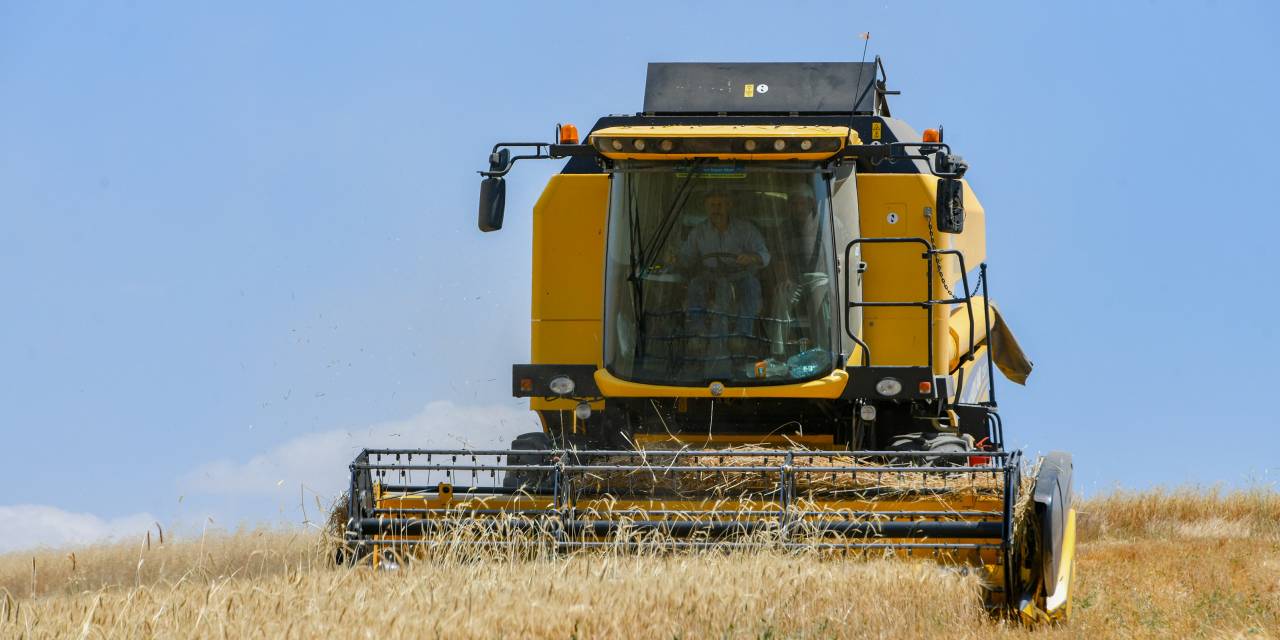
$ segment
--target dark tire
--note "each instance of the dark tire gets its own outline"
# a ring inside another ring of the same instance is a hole
[[[533,471],[507,471],[503,480],[503,486],[507,488],[518,488],[523,486],[530,490],[534,489],[545,479],[547,474]],[[548,450],[553,449],[553,444],[548,435],[540,431],[518,435],[511,445],[511,450]],[[507,464],[516,465],[537,465],[546,463],[545,456],[538,454],[512,454],[508,457]]]
[[[896,436],[893,440],[889,450],[896,451],[912,451],[933,452],[950,454],[955,453],[963,453],[970,450],[968,443],[964,438],[947,434],[934,434],[913,433]],[[964,458],[959,456],[913,456],[909,457],[904,456],[893,460],[897,463],[919,466],[962,466],[966,462]]]

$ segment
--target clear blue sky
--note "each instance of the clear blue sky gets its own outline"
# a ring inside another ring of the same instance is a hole
[[[384,5],[237,3],[0,4],[0,425],[7,479],[0,486],[0,509],[47,523],[76,522],[87,538],[157,519],[182,523],[296,520],[299,496],[330,495],[345,482],[348,450],[377,440],[415,446],[459,439],[494,445],[530,426],[519,403],[509,398],[509,364],[528,360],[529,208],[557,163],[522,165],[509,182],[508,229],[484,236],[475,230],[476,174],[494,140],[549,138],[557,120],[588,127],[597,116],[639,109],[647,61],[857,61],[864,30],[888,68],[895,112],[919,129],[942,122],[989,214],[993,292],[1037,367],[1028,387],[999,389],[1010,441],[1031,450],[1070,449],[1084,490],[1190,483],[1244,485],[1275,479],[1277,333],[1274,154],[1266,145],[1279,121],[1280,16],[1270,3],[774,3],[475,3]],[[0,528],[0,549],[29,544],[27,533]]]

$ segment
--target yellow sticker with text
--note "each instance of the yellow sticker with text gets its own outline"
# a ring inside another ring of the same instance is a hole
[[[750,98],[754,96],[754,83],[748,83],[744,85],[744,94],[743,94],[745,98]]]
[[[871,124],[871,138],[874,140],[880,140],[882,136],[882,123],[877,121]]]

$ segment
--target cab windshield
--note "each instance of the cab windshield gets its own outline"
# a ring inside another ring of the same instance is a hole
[[[614,375],[641,383],[693,386],[716,381],[737,385],[794,382],[828,375],[834,366],[836,338],[833,303],[836,298],[829,199],[826,181],[816,166],[751,162],[648,163],[620,161],[612,175],[608,230],[605,301],[605,365]]]

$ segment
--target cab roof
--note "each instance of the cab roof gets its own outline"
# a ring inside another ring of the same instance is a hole
[[[877,62],[803,62],[735,63],[698,62],[680,63],[650,63],[648,67],[643,112],[654,115],[689,114],[871,114],[876,111],[877,98],[884,99],[877,91],[878,71],[884,70],[877,58]]]

